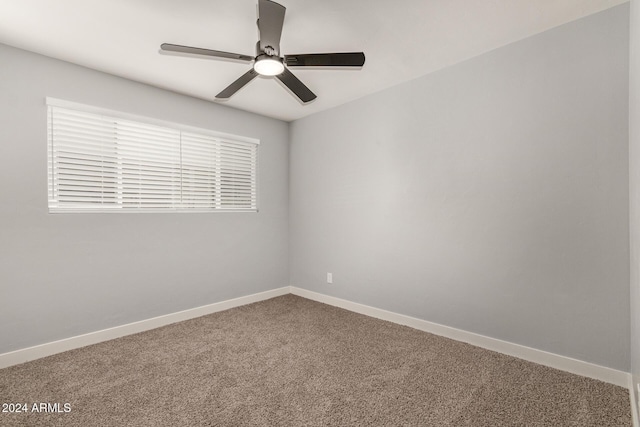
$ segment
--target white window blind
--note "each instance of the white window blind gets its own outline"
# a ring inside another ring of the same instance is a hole
[[[117,212],[162,211],[198,212],[207,211],[257,211],[257,143],[213,135],[203,131],[185,130],[48,104],[49,160],[49,212],[71,212],[102,211]]]

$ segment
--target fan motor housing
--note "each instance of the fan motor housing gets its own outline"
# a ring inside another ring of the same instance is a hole
[[[264,51],[260,49],[260,42],[259,40],[256,44],[256,58],[262,55],[266,55],[272,57],[278,57],[279,55],[279,48],[275,48],[271,46],[266,46],[264,50]]]

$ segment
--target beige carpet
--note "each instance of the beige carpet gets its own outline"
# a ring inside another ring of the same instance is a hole
[[[61,354],[0,370],[0,403],[27,403],[29,412],[16,414],[0,413],[0,426],[355,426],[631,426],[628,390],[560,371],[290,295],[288,295]],[[31,412],[34,403],[58,403],[61,411],[68,402],[72,411],[65,413]]]

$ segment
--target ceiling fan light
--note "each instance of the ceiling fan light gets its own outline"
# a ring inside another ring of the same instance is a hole
[[[261,75],[268,76],[273,76],[281,74],[284,70],[284,64],[280,58],[272,57],[258,57],[255,62],[253,67],[255,71]]]

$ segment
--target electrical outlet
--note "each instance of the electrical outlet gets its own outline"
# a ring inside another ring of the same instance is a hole
[[[328,271],[327,276],[327,282],[328,284],[332,284],[333,282],[333,278],[332,273],[329,273]]]

